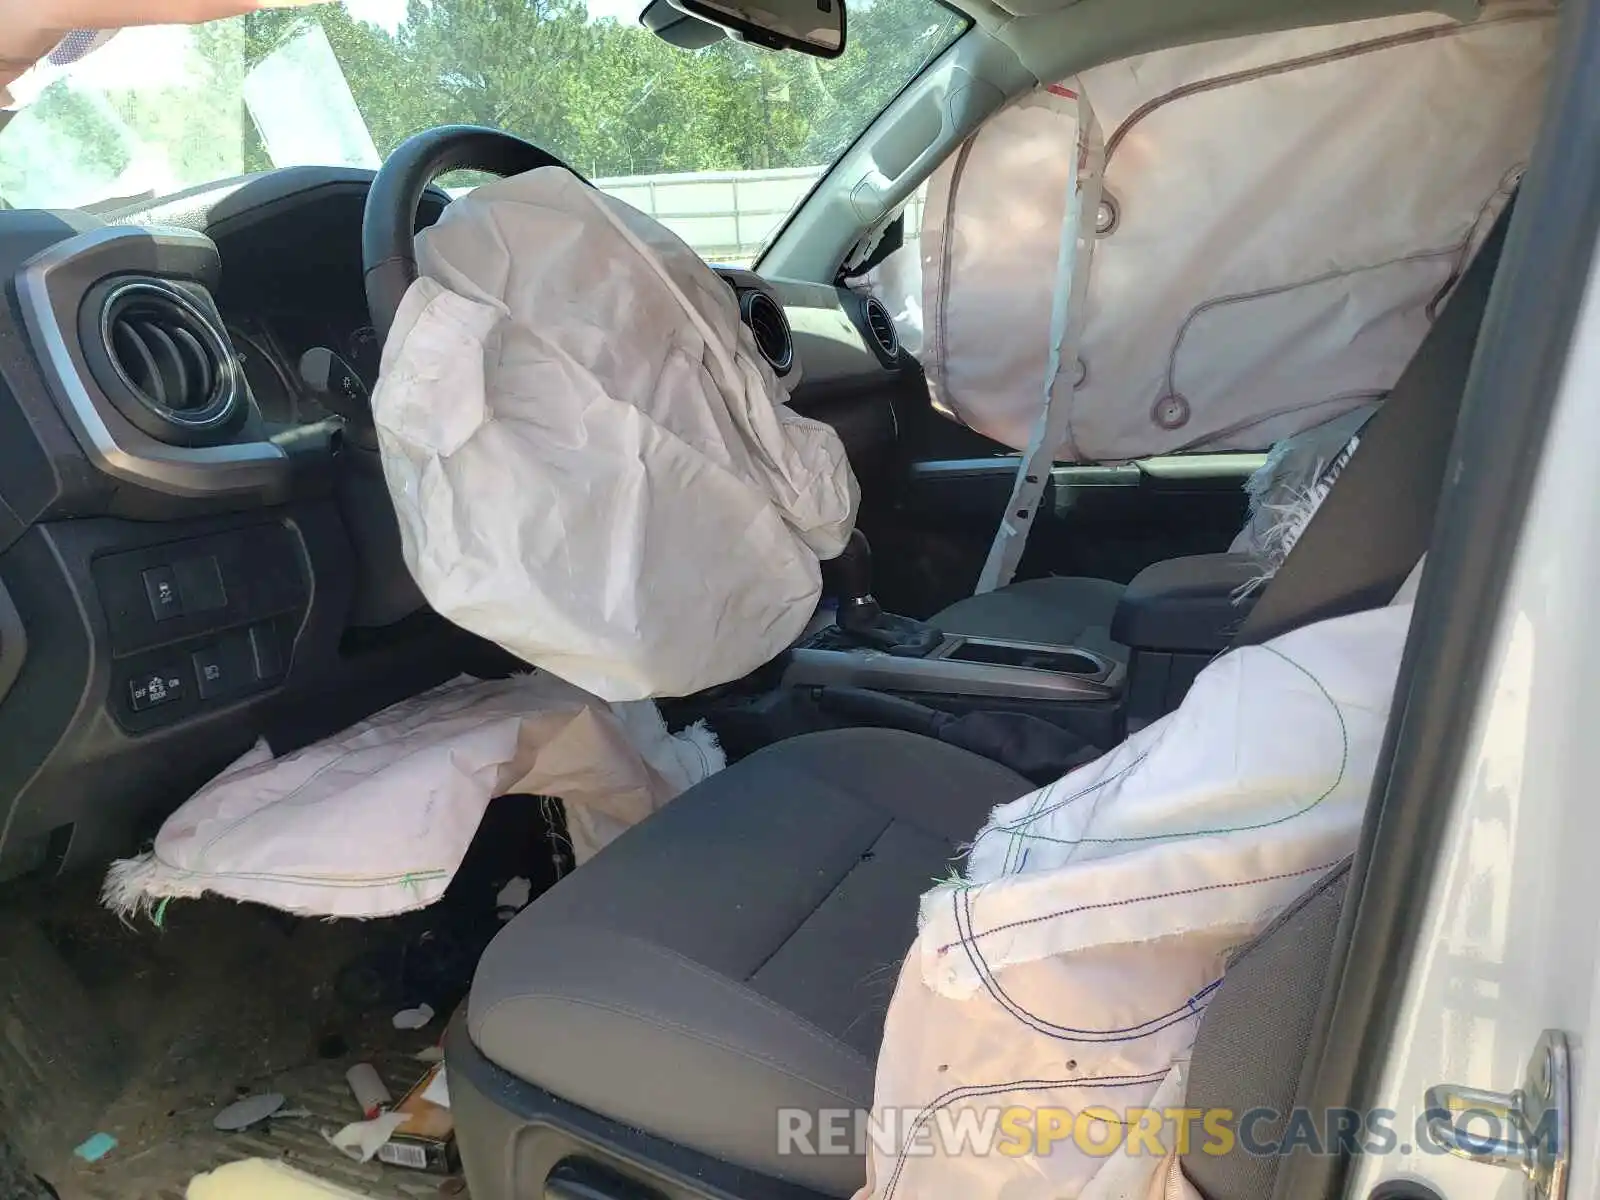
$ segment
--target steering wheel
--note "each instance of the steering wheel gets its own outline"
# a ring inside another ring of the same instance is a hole
[[[364,212],[362,242],[365,287],[373,328],[381,345],[386,340],[403,296],[417,277],[415,242],[417,211],[424,192],[437,177],[453,170],[478,170],[506,177],[549,166],[573,169],[548,152],[512,135],[488,128],[461,125],[437,127],[411,136],[389,156],[371,185]]]

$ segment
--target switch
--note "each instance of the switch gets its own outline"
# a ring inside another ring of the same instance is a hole
[[[158,622],[181,615],[184,611],[173,568],[166,566],[152,567],[142,572],[142,579],[153,617]]]
[[[276,631],[270,623],[250,627],[249,636],[255,678],[260,681],[274,680],[283,673],[283,662]]]
[[[214,555],[201,558],[180,560],[172,566],[181,601],[182,609],[186,614],[218,610],[226,607],[227,599],[217,559]]]
[[[167,670],[151,672],[139,675],[129,681],[130,704],[133,711],[138,712],[182,699],[184,692],[184,682],[180,672]]]
[[[226,693],[236,683],[220,644],[194,651],[191,657],[198,682],[199,696],[204,700],[214,699]]]

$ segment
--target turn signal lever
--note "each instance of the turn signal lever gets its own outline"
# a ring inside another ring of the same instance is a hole
[[[315,347],[306,351],[299,363],[300,377],[324,408],[345,420],[347,436],[362,450],[377,451],[378,445],[371,410],[370,394],[364,382],[352,366],[332,350],[322,347]]]
[[[938,647],[943,640],[942,632],[926,623],[902,616],[885,613],[872,594],[872,562],[870,545],[861,530],[854,530],[840,555],[822,564],[826,585],[839,598],[836,622],[841,633],[854,644],[904,657],[924,657]]]

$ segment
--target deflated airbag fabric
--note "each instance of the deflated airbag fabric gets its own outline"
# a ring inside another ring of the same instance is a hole
[[[860,281],[895,313],[905,344],[919,351],[934,398],[974,430],[1012,447],[1026,447],[1048,388],[1054,271],[1081,93],[1106,136],[1102,191],[1075,359],[1061,365],[1074,383],[1058,461],[1109,462],[1194,450],[1261,449],[1379,398],[1392,387],[1514,187],[1531,148],[1557,28],[1553,8],[1494,4],[1468,25],[1422,13],[1252,35],[1162,50],[1098,66],[1023,97],[987,121],[929,180],[920,232]]]
[[[730,288],[670,231],[556,167],[486,185],[451,204],[438,224],[418,237],[419,279],[403,301],[388,342],[373,405],[385,473],[399,518],[405,560],[427,599],[443,616],[609,701],[686,694],[741,677],[782,650],[803,631],[821,590],[818,559],[836,556],[853,526],[858,489],[837,433],[788,409],[786,389],[759,355]]]
[[[869,1184],[856,1200],[1002,1195],[1011,1200],[1129,1197],[1200,1198],[1179,1176],[1172,1110],[1186,1102],[1185,1082],[1196,1026],[1223,977],[1228,956],[1352,851],[1361,824],[1414,605],[1416,571],[1390,605],[1305,626],[1264,644],[1231,650],[1205,668],[1178,709],[1133,735],[1110,753],[1047,787],[999,807],[973,841],[960,877],[935,886],[922,899],[919,930],[887,1013],[873,1099],[879,1126],[899,1114],[947,1115],[947,1129],[1015,1104],[1040,1118],[1038,1146],[999,1154],[932,1132],[869,1147]],[[1044,1146],[1044,1114],[1096,1112],[1110,1109],[1111,1133],[1094,1130]],[[1132,1139],[1135,1109],[1155,1111],[1154,1142]]]

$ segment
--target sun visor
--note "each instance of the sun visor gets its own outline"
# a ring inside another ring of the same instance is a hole
[[[608,701],[682,695],[740,678],[786,648],[803,630],[820,595],[820,559],[838,555],[853,525],[859,490],[835,430],[790,411],[787,390],[761,358],[728,285],[668,229],[556,167],[484,185],[450,205],[438,224],[418,237],[419,279],[403,301],[387,345],[373,407],[386,479],[398,514],[406,563],[431,606],[451,620]]]
[[[1189,450],[1257,450],[1380,398],[1400,375],[1450,289],[1517,184],[1533,142],[1557,23],[1549,9],[1499,9],[1468,25],[1416,15],[1227,40],[1158,52],[1106,65],[1028,96],[991,119],[929,180],[921,237],[883,262],[865,282],[904,322],[907,344],[919,344],[934,401],[976,430],[1014,448],[1027,446],[1045,396],[1054,277],[1077,122],[1073,92],[1082,92],[1105,135],[1105,159],[1087,292],[1076,320],[1078,353],[1061,367],[1073,388],[1058,461],[1110,462]]]

